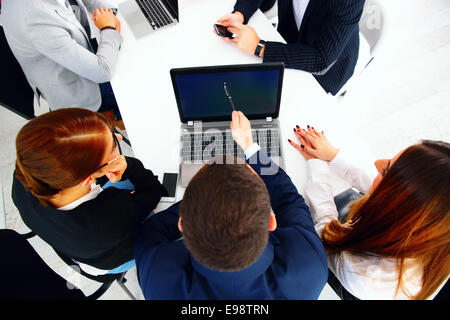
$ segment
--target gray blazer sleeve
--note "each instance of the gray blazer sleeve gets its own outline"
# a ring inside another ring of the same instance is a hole
[[[27,27],[27,31],[35,48],[43,54],[78,75],[97,83],[101,83],[110,81],[112,74],[113,68],[116,64],[122,38],[118,32],[110,29],[102,31],[97,53],[93,53],[73,40],[69,32],[64,28],[48,22],[45,18],[33,17]]]

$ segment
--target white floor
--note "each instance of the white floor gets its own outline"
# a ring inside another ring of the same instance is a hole
[[[338,107],[350,117],[355,130],[359,133],[377,158],[390,157],[407,146],[418,142],[422,139],[429,139],[450,141],[450,2],[446,0],[396,0],[394,1],[383,1],[385,24],[383,40],[373,62],[349,89],[345,97],[338,97]],[[8,110],[0,108],[0,228],[6,227],[24,233],[28,230],[20,219],[10,197],[12,176],[14,168],[15,153],[14,140],[17,133],[25,121]],[[78,276],[59,259],[49,246],[39,239],[32,239],[31,242],[35,249],[54,270],[79,287],[88,295],[98,287],[96,283]],[[127,274],[127,286],[137,299],[144,299],[137,281],[136,270],[132,269]],[[128,296],[115,283],[101,299],[128,299]],[[319,299],[339,299],[327,284]]]

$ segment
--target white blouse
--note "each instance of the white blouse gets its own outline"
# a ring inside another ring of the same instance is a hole
[[[329,268],[347,291],[359,299],[373,300],[378,299],[410,299],[407,297],[416,295],[421,290],[422,271],[420,266],[412,259],[405,260],[405,270],[402,279],[404,290],[400,288],[397,294],[398,274],[395,259],[382,257],[369,254],[362,256],[353,254],[347,251],[327,256]],[[336,170],[354,187],[364,194],[368,193],[377,172],[373,170],[367,173],[357,166],[346,161],[342,149],[330,163],[316,159],[307,160],[308,174],[305,192],[311,206],[311,212],[317,233],[321,235],[325,225],[331,221],[338,219],[338,213],[335,203],[329,179],[330,167]],[[429,299],[431,299],[439,292],[439,288]]]

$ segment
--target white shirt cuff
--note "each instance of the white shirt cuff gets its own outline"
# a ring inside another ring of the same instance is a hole
[[[329,163],[331,167],[336,169],[340,172],[345,172],[348,165],[347,161],[345,159],[345,151],[343,155],[343,151],[339,149],[338,153],[337,154],[333,160],[329,162]]]
[[[246,159],[249,159],[251,157],[260,150],[261,150],[261,148],[257,143],[253,143],[249,148],[244,151]]]
[[[329,172],[329,167],[328,162],[318,159],[311,159],[306,161],[308,169],[308,172],[312,175],[310,176],[314,176],[314,174],[328,174]]]

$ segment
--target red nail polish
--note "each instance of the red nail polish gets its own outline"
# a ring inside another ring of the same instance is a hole
[[[300,147],[304,149],[304,145],[300,145],[302,146]]]
[[[307,124],[307,128],[310,128],[309,124],[308,126]]]
[[[293,128],[293,131],[296,132],[296,128]]]
[[[289,142],[291,143],[292,142],[289,138],[288,141]]]
[[[297,124],[296,127],[297,129],[300,128]]]

